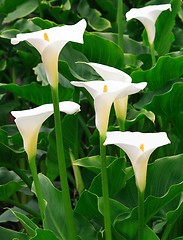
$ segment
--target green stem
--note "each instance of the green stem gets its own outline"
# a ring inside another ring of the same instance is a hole
[[[152,61],[152,65],[153,67],[156,63],[156,59],[155,54],[154,44],[153,43],[151,44],[150,45],[151,57]]]
[[[118,44],[121,49],[122,53],[123,62],[124,64],[124,58],[123,43],[123,24],[124,20],[123,13],[123,0],[118,0],[117,16],[118,33]]]
[[[74,221],[74,217],[71,202],[69,188],[67,177],[67,172],[65,158],[64,153],[63,140],[62,133],[61,120],[59,106],[59,101],[58,88],[53,88],[51,87],[53,103],[54,107],[54,119],[55,123],[56,141],[57,150],[58,164],[59,171],[61,184],[62,189],[63,203],[64,201],[65,216],[68,233],[68,239],[72,239],[73,240],[77,239],[77,238]]]
[[[110,212],[109,194],[108,185],[107,169],[106,156],[106,147],[104,146],[103,145],[105,139],[101,136],[100,137],[100,147],[101,165],[101,173],[102,183],[103,201],[104,219],[105,235],[105,239],[108,240],[112,240],[111,229]]]
[[[38,175],[36,165],[36,161],[35,156],[30,159],[29,160],[29,164],[33,179],[35,187],[36,195],[37,195],[38,203],[40,208],[41,218],[43,222],[44,216],[45,205],[42,192],[40,184],[38,177]]]
[[[28,207],[14,200],[10,199],[9,199],[5,201],[7,202],[6,203],[10,204],[10,205],[18,207],[18,208],[23,210],[32,215],[33,216],[40,218],[40,215],[32,209],[31,209]]]
[[[138,240],[143,240],[144,238],[144,192],[141,192],[138,188]]]
[[[43,13],[41,7],[41,0],[38,0],[39,12],[40,18],[43,18]]]

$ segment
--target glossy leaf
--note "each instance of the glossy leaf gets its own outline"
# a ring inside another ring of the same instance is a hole
[[[58,240],[58,239],[53,232],[46,229],[42,229],[39,228],[35,229],[35,236],[29,239],[32,240],[46,240],[44,239],[49,240]]]
[[[147,87],[151,90],[157,90],[162,88],[163,87],[172,80],[176,79],[182,76],[183,74],[183,70],[182,66],[183,62],[183,56],[173,57],[167,56],[163,56],[165,57],[160,57],[156,65],[152,68],[148,70],[142,71],[143,70],[134,71],[131,75],[132,78],[134,82],[142,82],[144,81],[148,83]]]
[[[14,239],[23,240],[29,240],[29,236],[27,234],[19,232],[6,228],[4,228],[0,226],[0,235],[2,240],[10,240]]]
[[[3,21],[4,24],[6,24],[15,20],[23,17],[26,16],[34,11],[38,6],[38,2],[34,0],[30,1],[28,1],[18,6],[17,7],[13,12],[8,13],[8,14]]]

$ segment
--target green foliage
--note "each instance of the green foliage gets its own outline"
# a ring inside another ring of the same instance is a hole
[[[37,204],[36,193],[22,139],[10,111],[29,109],[47,103],[52,103],[52,99],[50,87],[40,55],[33,47],[24,42],[12,46],[9,40],[17,34],[36,31],[66,24],[71,25],[83,18],[87,20],[87,26],[84,36],[84,43],[80,44],[72,42],[67,43],[60,53],[58,62],[59,78],[59,101],[74,101],[80,104],[82,110],[75,115],[66,115],[62,113],[63,142],[69,183],[69,187],[77,233],[77,240],[104,240],[104,202],[101,177],[101,161],[98,131],[95,126],[95,115],[92,97],[83,89],[75,89],[69,82],[74,81],[103,80],[86,62],[94,62],[114,67],[128,73],[134,83],[147,82],[147,87],[139,93],[129,96],[125,130],[147,132],[166,132],[172,143],[157,150],[150,157],[148,167],[144,206],[144,240],[183,240],[182,222],[183,218],[183,177],[182,172],[183,166],[183,130],[182,126],[183,118],[183,65],[182,0],[149,0],[123,1],[123,49],[118,45],[117,0],[95,1],[74,0],[54,1],[18,0],[14,1],[0,0],[0,140],[0,225],[0,240],[67,240],[63,195],[59,178],[54,121],[53,116],[44,122],[39,133],[36,160],[36,165],[46,207],[43,222],[40,221],[40,214]],[[112,240],[130,240],[137,239],[138,223],[138,197],[133,170],[127,156],[116,147],[112,145],[107,147],[107,168],[111,214]],[[172,11],[167,10],[161,13],[156,22],[156,35],[154,44],[157,63],[152,67],[149,47],[143,25],[136,20],[126,22],[125,14],[128,10],[154,4],[164,4],[171,3]],[[119,126],[112,106],[108,127],[110,131],[119,130]],[[82,182],[82,187],[78,192],[78,186]]]

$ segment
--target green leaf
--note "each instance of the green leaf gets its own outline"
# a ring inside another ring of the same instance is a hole
[[[18,6],[17,6],[16,10],[15,10],[12,12],[8,13],[8,15],[4,18],[3,23],[4,24],[10,23],[11,22],[17,19],[22,18],[28,15],[34,11],[35,11],[35,10],[38,6],[38,2],[35,0],[30,0],[32,1],[27,1],[24,3]]]
[[[74,44],[74,47],[79,50],[86,56],[90,63],[91,62],[95,62],[107,65],[118,68],[118,69],[122,69],[123,65],[123,56],[121,48],[116,44],[113,42],[98,36],[97,36],[93,33],[87,33],[87,31],[84,35],[84,45]]]
[[[36,234],[34,238],[33,236],[30,240],[58,240],[58,239],[52,231],[45,229],[43,229],[37,228],[35,231]]]
[[[62,196],[62,192],[55,188],[51,182],[47,177],[42,174],[39,174],[39,179],[43,193],[43,197],[46,202],[45,217],[43,221],[43,225],[44,229],[48,229],[53,232],[58,239],[66,239],[67,234],[66,236],[65,216],[63,203]]]
[[[10,92],[16,95],[37,105],[40,105],[48,103],[52,103],[52,100],[50,86],[41,86],[38,84],[34,82],[31,83],[31,84],[20,86],[17,85],[12,83],[13,84],[0,84],[0,90],[2,90]],[[68,100],[68,99],[72,98],[73,89],[71,88],[63,89],[60,85],[59,87],[59,93],[60,101]]]
[[[156,35],[154,45],[155,43],[155,48],[158,53],[159,56],[161,56],[169,52],[172,42],[173,42],[172,31],[174,27],[175,23],[175,19],[180,9],[182,2],[181,0],[173,0],[169,3],[171,3],[172,11],[168,11],[170,10],[161,13],[161,14],[158,18],[156,24]],[[168,20],[168,21],[165,20],[169,19]]]
[[[109,191],[109,195],[111,198],[113,197],[124,187],[126,179],[125,180],[124,162],[125,161],[120,158],[115,160],[108,166],[107,172],[108,170],[108,175]],[[98,174],[93,180],[91,185],[89,189],[89,191],[94,193],[98,196],[102,196],[102,187],[101,178],[101,174]]]
[[[97,195],[94,194],[87,190],[85,190],[81,195],[77,203],[75,208],[75,212],[78,213],[83,216],[90,220],[94,220],[99,223],[102,224],[103,220],[103,216],[101,214],[98,209],[98,199]]]
[[[84,167],[92,171],[97,174],[100,173],[101,169],[101,161],[100,156],[93,156],[89,157],[85,157],[77,160],[75,160],[74,165],[75,165],[79,166]],[[108,156],[106,157],[107,163],[107,165],[114,161],[116,158],[114,157]]]
[[[10,229],[6,228],[4,228],[0,226],[0,232],[1,240],[10,240],[14,239],[23,240],[29,240],[29,236],[23,233],[14,231]]]
[[[86,0],[80,0],[78,7],[78,11],[82,18],[86,18],[90,27],[91,27],[95,30],[100,31],[102,31],[111,27],[111,26],[110,22],[106,19],[101,17],[101,13],[98,10],[91,8]]]
[[[157,115],[164,116],[167,118],[171,118],[175,116],[179,113],[183,111],[183,93],[182,95],[183,88],[183,84],[182,82],[178,82],[173,84],[171,89],[163,94],[159,95],[155,95],[150,103],[146,105],[146,109],[149,110],[150,110],[156,114]]]
[[[54,22],[47,19],[43,19],[39,17],[35,17],[31,19],[31,21],[42,29],[48,29],[56,26],[58,25]]]
[[[36,228],[37,228],[39,227],[26,216],[23,214],[19,212],[11,210],[16,217],[18,218],[22,225],[26,230],[29,235],[33,237],[34,235],[35,237],[35,232]]]
[[[8,171],[6,168],[2,167],[0,167],[0,201],[4,201],[11,197],[11,196],[23,187],[23,183],[21,182],[19,177],[12,171]]]
[[[148,88],[151,90],[156,90],[160,89],[166,85],[169,82],[182,76],[183,74],[183,67],[182,69],[183,61],[183,56],[173,57],[168,56],[164,56],[159,58],[156,65],[152,68],[148,70],[142,71],[143,70],[134,71],[131,75],[132,78],[134,82],[142,82],[144,81],[148,83]]]

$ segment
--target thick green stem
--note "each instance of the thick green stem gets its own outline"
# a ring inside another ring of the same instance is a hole
[[[112,240],[111,229],[110,211],[109,195],[108,184],[107,168],[106,157],[106,147],[104,146],[103,145],[105,138],[101,136],[100,137],[100,147],[101,165],[101,171],[102,185],[103,199],[103,203],[104,219],[105,235],[105,239],[108,240]]]
[[[122,52],[123,64],[124,62],[124,58],[123,43],[123,24],[124,20],[123,13],[123,0],[118,0],[117,16],[118,33],[118,44],[122,51]]]
[[[155,54],[154,44],[152,44],[154,43],[150,44],[150,48],[152,61],[152,65],[153,67],[156,63],[156,59]]]
[[[143,240],[144,238],[144,190],[142,193],[138,188],[138,240]]]
[[[42,222],[44,218],[44,216],[45,205],[42,192],[40,184],[38,177],[36,165],[36,161],[35,157],[31,157],[33,158],[29,159],[29,164],[33,179],[35,187],[35,189],[37,197],[40,210],[41,216]]]
[[[64,153],[63,140],[62,133],[61,120],[59,106],[59,101],[58,88],[53,88],[51,87],[53,103],[54,107],[54,117],[55,125],[56,141],[57,151],[58,161],[58,165],[60,177],[62,192],[63,199],[65,212],[65,216],[68,233],[68,239],[76,240],[77,238],[74,221],[74,217],[71,202],[69,190],[69,188],[67,176],[67,172],[65,158]]]

